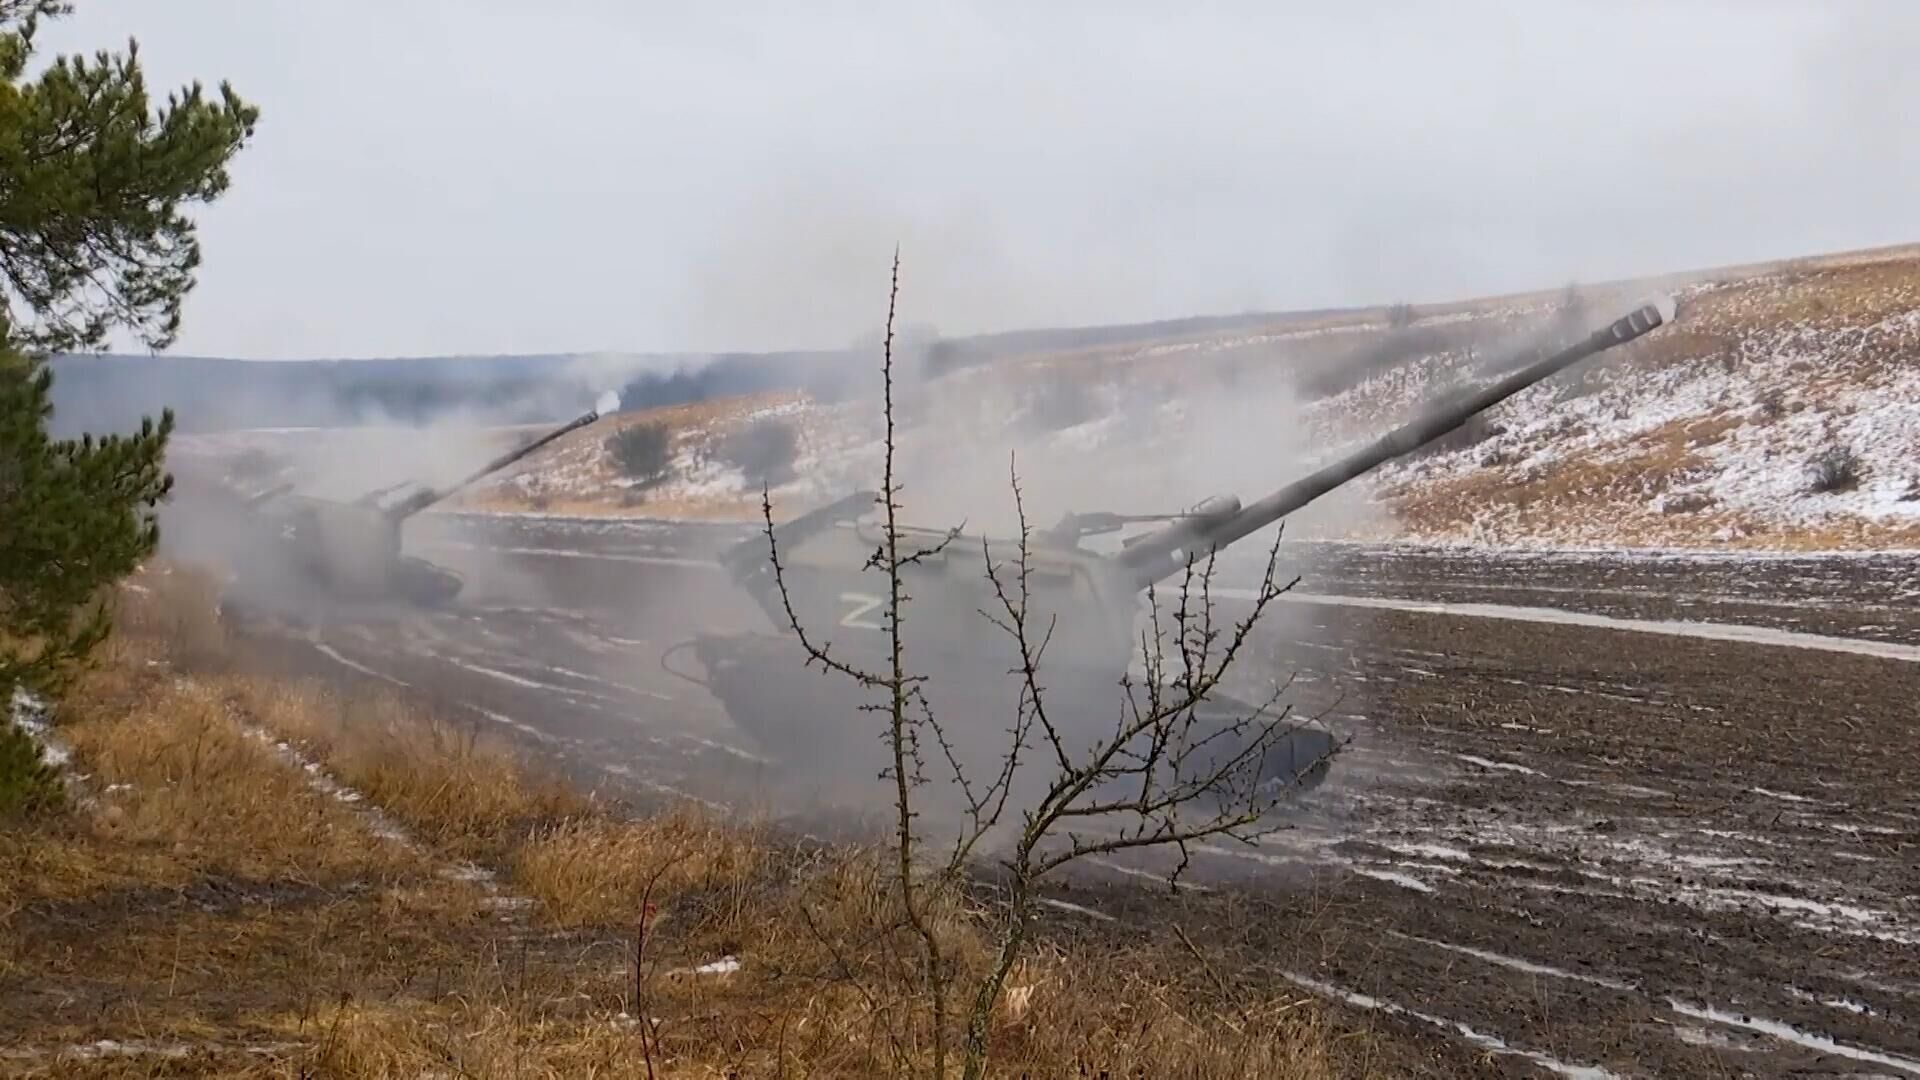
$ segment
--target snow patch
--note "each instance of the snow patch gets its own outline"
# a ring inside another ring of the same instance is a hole
[[[1840,1043],[1830,1037],[1809,1033],[1784,1023],[1755,1016],[1736,1014],[1710,1007],[1701,1008],[1670,999],[1667,1004],[1675,1012],[1690,1019],[1705,1020],[1731,1027],[1757,1032],[1800,1047],[1896,1069],[1920,1077],[1920,1060]]]
[[[1512,1046],[1500,1037],[1481,1032],[1460,1021],[1449,1020],[1295,973],[1280,971],[1281,977],[1311,992],[1343,1002],[1358,1008],[1406,1017],[1455,1034],[1473,1044],[1496,1054],[1521,1057],[1553,1073],[1579,1080],[1617,1080],[1617,1074],[1600,1067],[1567,1063],[1540,1052]]]
[[[1527,775],[1543,775],[1537,770],[1516,764],[1495,761],[1482,757],[1464,754],[1455,754],[1458,759],[1485,769],[1509,771]]]
[[[1532,962],[1490,951],[1412,935],[1390,930],[1388,934],[1402,939],[1476,958],[1495,965],[1528,974],[1545,976],[1590,984],[1620,991],[1632,991],[1636,989],[1632,984],[1598,976],[1585,975],[1546,965]]]
[[[1043,905],[1056,909],[1106,922],[1113,922],[1117,921],[1115,917],[1103,912],[1067,901],[1044,897],[1039,900]]]
[[[315,649],[323,655],[350,669],[380,680],[405,688],[410,688],[410,684],[396,677],[379,671],[348,658],[326,643],[316,640],[312,642]]]
[[[735,956],[727,955],[709,963],[690,968],[676,969],[668,973],[672,975],[723,976],[734,974],[741,970],[742,964]]]
[[[1423,893],[1435,893],[1434,887],[1428,883],[1415,877],[1394,871],[1384,870],[1361,866],[1356,866],[1353,872],[1360,875],[1384,881]]]
[[[42,763],[52,767],[63,767],[71,760],[71,752],[55,734],[48,719],[50,711],[45,701],[17,684],[13,690],[10,702],[10,718],[12,723],[27,735],[37,745]]]

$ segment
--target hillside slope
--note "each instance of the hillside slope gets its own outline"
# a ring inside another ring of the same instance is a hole
[[[1920,548],[1920,248],[1899,248],[1694,275],[1426,307],[1297,315],[1019,356],[932,377],[904,361],[894,386],[905,499],[912,516],[998,529],[1011,523],[1010,469],[1017,468],[1030,512],[1043,524],[1065,510],[1174,511],[1221,491],[1252,499],[1384,430],[1448,391],[1493,378],[1513,356],[1599,325],[1662,286],[1680,301],[1676,324],[1515,397],[1437,448],[1395,463],[1288,520],[1289,535],[1450,543],[1768,549]],[[734,436],[754,426],[785,426],[794,442],[771,481],[779,515],[879,481],[882,452],[877,354],[855,395],[829,403],[795,390],[714,400],[610,417],[453,499],[452,509],[733,520],[758,516],[760,484],[742,469]],[[608,446],[615,431],[649,424],[668,432],[667,468],[661,477],[626,476]]]
[[[1777,549],[1920,547],[1920,260],[1908,258],[1874,264],[1773,274],[1681,290],[1682,316],[1668,335],[1651,339],[1581,373],[1520,395],[1490,415],[1485,440],[1473,446],[1396,463],[1375,477],[1374,495],[1393,512],[1388,535],[1451,541],[1593,545],[1718,546]],[[1429,358],[1404,370],[1370,380],[1326,405],[1326,421],[1336,429],[1400,410],[1448,372],[1444,358]]]

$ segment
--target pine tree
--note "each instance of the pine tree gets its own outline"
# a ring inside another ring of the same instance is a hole
[[[153,550],[158,536],[152,510],[171,488],[171,477],[163,471],[163,455],[174,417],[166,410],[158,424],[147,421],[136,435],[54,441],[46,433],[52,370],[6,346],[0,348],[0,442],[0,700],[9,700],[16,684],[48,692],[103,639],[109,626],[102,591],[127,575]]]
[[[155,351],[173,343],[201,255],[194,226],[182,208],[214,200],[228,188],[227,164],[251,136],[258,114],[223,83],[215,101],[196,83],[152,107],[133,42],[125,55],[53,59],[36,77],[26,77],[38,24],[70,10],[62,0],[0,0],[0,707],[18,686],[52,692],[108,633],[106,592],[154,551],[158,537],[153,510],[172,487],[163,460],[174,420],[169,410],[134,434],[59,440],[49,437],[51,352],[102,349],[115,329],[124,329]]]

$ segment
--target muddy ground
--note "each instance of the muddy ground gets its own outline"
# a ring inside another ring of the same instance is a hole
[[[1054,933],[1185,933],[1225,981],[1286,982],[1334,1000],[1359,1023],[1391,1034],[1389,1074],[1920,1075],[1920,650],[1919,606],[1920,556],[1777,559],[1519,555],[1296,544],[1287,555],[1304,593],[1329,599],[1286,604],[1257,639],[1257,676],[1295,679],[1289,700],[1354,741],[1331,781],[1303,801],[1289,831],[1253,849],[1217,844],[1201,852],[1180,894],[1145,879],[1152,860],[1111,860],[1064,884],[1048,920]],[[443,518],[416,527],[418,552],[467,571],[471,584],[460,606],[434,615],[377,613],[321,630],[278,630],[263,654],[294,669],[407,686],[474,724],[492,726],[589,785],[638,796],[679,795],[798,814],[820,796],[759,755],[701,687],[662,667],[659,656],[691,627],[747,627],[758,617],[704,559],[743,531],[528,520],[485,523]],[[1594,626],[1421,608],[1428,601],[1553,607],[1633,620],[1704,620],[1880,641],[1893,651],[1871,656],[1805,639],[1717,640],[1650,625]],[[1351,597],[1407,604],[1354,607]]]

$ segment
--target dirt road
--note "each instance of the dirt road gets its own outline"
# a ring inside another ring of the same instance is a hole
[[[1151,863],[1111,862],[1068,884],[1049,916],[1058,933],[1164,932],[1178,922],[1226,979],[1283,980],[1330,999],[1397,1037],[1390,1073],[1631,1075],[1920,1075],[1920,650],[1920,557],[1757,560],[1543,556],[1299,546],[1288,555],[1316,602],[1292,603],[1258,642],[1262,675],[1294,675],[1293,702],[1355,740],[1333,779],[1302,806],[1295,828],[1256,849],[1209,847],[1180,896],[1142,880]],[[743,806],[779,796],[782,770],[760,758],[701,688],[663,669],[658,656],[698,619],[710,625],[753,620],[751,608],[710,600],[708,554],[742,532],[527,521],[478,524],[449,519],[416,534],[421,552],[475,574],[469,606],[435,615],[373,619],[284,640],[288,663],[407,686],[510,736],[591,784]],[[1725,640],[1651,626],[1680,617],[1880,642],[1879,654],[1797,638]],[[1633,621],[1632,626],[1562,624],[1471,609],[1421,610],[1430,602],[1545,606]]]

